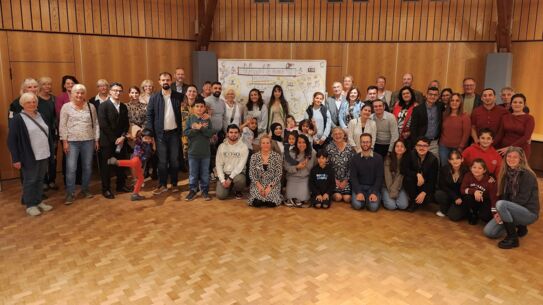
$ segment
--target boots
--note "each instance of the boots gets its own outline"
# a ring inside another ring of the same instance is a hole
[[[515,224],[511,222],[504,222],[503,225],[507,233],[507,234],[506,238],[498,243],[498,247],[502,249],[510,249],[512,248],[519,247],[519,241],[517,232]]]
[[[518,237],[523,237],[527,235],[528,231],[527,226],[523,225],[518,225],[516,226],[517,228],[517,233]]]

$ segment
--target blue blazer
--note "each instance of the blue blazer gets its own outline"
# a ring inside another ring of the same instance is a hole
[[[155,93],[150,97],[149,102],[147,108],[147,114],[146,123],[145,127],[151,130],[157,139],[162,139],[164,134],[164,113],[165,105],[163,96],[161,91]],[[180,135],[182,132],[182,123],[180,107],[184,97],[184,95],[172,90],[170,98],[172,105],[175,118],[177,126],[177,131]]]

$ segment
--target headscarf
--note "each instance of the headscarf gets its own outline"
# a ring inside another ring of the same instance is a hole
[[[282,126],[281,124],[276,122],[277,123],[272,123],[270,127],[271,136],[272,140],[273,140],[281,142],[283,141],[282,137],[280,134],[279,136],[275,135],[275,130],[278,126]]]

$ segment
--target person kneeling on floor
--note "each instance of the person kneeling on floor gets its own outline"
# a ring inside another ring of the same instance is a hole
[[[145,197],[140,195],[139,192],[144,182],[143,165],[152,155],[155,148],[155,142],[150,129],[144,129],[138,133],[135,142],[134,150],[130,160],[118,160],[114,157],[108,159],[108,165],[115,165],[121,167],[127,167],[131,168],[132,174],[136,179],[136,181],[131,199],[133,201],[137,201],[145,199]]]
[[[216,187],[216,194],[218,199],[223,200],[229,196],[230,191],[233,191],[236,199],[242,199],[242,192],[246,184],[246,178],[244,169],[246,164],[249,152],[247,147],[240,139],[240,130],[238,126],[234,124],[230,124],[227,128],[225,141],[218,147],[216,158],[216,167],[218,179]]]
[[[336,184],[335,183],[334,171],[331,165],[328,164],[328,153],[323,148],[317,152],[316,156],[318,165],[313,167],[310,173],[309,188],[311,193],[310,200],[313,207],[326,209],[330,207],[331,203],[331,196],[335,189]]]

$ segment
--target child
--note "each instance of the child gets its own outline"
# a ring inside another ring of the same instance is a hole
[[[196,100],[193,107],[193,113],[188,117],[184,133],[188,138],[189,150],[188,148],[189,168],[189,194],[184,198],[188,201],[193,200],[197,193],[198,185],[202,192],[201,194],[204,200],[209,201],[211,198],[208,193],[209,189],[209,170],[211,154],[210,147],[210,140],[213,135],[213,132],[210,119],[209,114],[205,114],[206,106],[204,100]]]
[[[462,152],[462,156],[466,165],[470,168],[474,159],[481,158],[485,163],[487,167],[489,173],[494,179],[498,177],[499,173],[499,170],[501,166],[502,158],[492,145],[494,138],[494,134],[492,130],[485,128],[478,131],[478,137],[479,143],[474,143],[468,147]]]
[[[310,174],[309,187],[311,194],[310,200],[313,207],[326,209],[330,207],[331,201],[331,195],[334,191],[335,187],[335,181],[334,172],[331,166],[328,165],[328,153],[324,149],[317,152],[316,156],[318,164],[318,166],[313,167]]]
[[[315,129],[313,124],[311,120],[307,119],[303,119],[305,120],[300,121],[299,126],[299,134],[301,134],[306,135],[306,136],[313,145],[313,137],[315,133]]]
[[[462,206],[470,224],[473,225],[477,224],[478,219],[482,219],[485,223],[491,220],[493,216],[491,210],[495,209],[496,197],[496,183],[490,176],[486,165],[482,158],[474,159],[469,171],[462,180],[461,191],[464,196],[461,205]]]
[[[288,133],[288,138],[284,145],[284,160],[289,164],[295,166],[299,164],[299,162],[291,156],[290,151],[294,148],[297,141],[298,135],[297,133],[290,133],[289,135]]]
[[[298,131],[295,119],[292,115],[287,115],[286,120],[286,126],[284,130],[283,138],[285,143],[289,142],[288,141],[288,138],[290,134],[295,134],[296,136],[298,135]]]
[[[151,130],[147,129],[138,132],[136,137],[134,150],[130,160],[118,160],[114,157],[110,158],[107,163],[110,165],[114,165],[122,167],[127,167],[131,168],[133,174],[136,178],[136,181],[133,192],[131,196],[131,201],[137,201],[145,199],[145,197],[140,195],[139,192],[144,181],[143,169],[143,165],[153,154],[155,144],[153,139]]]

